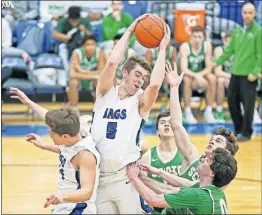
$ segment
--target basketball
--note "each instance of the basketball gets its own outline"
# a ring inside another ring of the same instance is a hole
[[[158,47],[164,35],[164,28],[163,24],[156,16],[152,15],[150,15],[144,19],[140,20],[137,24],[135,28],[135,36],[138,42],[143,46],[147,48],[154,48]]]

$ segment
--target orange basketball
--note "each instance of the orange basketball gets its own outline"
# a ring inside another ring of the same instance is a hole
[[[147,48],[154,48],[158,47],[164,35],[164,28],[163,23],[159,20],[154,15],[150,15],[144,19],[140,20],[137,24],[135,28],[135,35],[138,42],[143,46]]]

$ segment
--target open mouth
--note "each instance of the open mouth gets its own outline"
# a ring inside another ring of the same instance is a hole
[[[171,130],[169,128],[165,128],[164,130],[165,132],[169,132]]]

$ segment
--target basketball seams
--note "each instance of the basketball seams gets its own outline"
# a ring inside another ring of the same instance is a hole
[[[149,17],[148,18],[150,19],[158,25],[161,30],[164,36],[164,29],[161,29],[163,28],[161,27],[165,28],[164,27],[163,25],[162,27],[158,24],[158,22],[155,22],[157,21]]]
[[[143,44],[147,46],[146,48],[155,48],[155,47],[147,43],[146,43],[140,39],[138,35],[136,35],[136,37],[139,43],[144,43],[140,45],[144,45]]]
[[[142,25],[139,23],[138,23],[142,28],[154,38],[158,41],[161,42],[161,40],[160,40],[154,36],[151,32],[148,32],[146,28]],[[161,30],[162,32],[162,29]]]

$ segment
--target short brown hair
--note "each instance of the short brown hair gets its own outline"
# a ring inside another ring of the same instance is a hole
[[[220,135],[224,136],[227,140],[226,149],[234,156],[239,149],[239,147],[236,142],[236,139],[232,131],[231,130],[224,127],[221,127],[217,129],[214,133],[216,135]]]
[[[130,71],[134,69],[137,64],[138,64],[143,68],[149,72],[150,75],[152,71],[152,68],[151,67],[144,59],[137,56],[133,56],[131,57],[127,60],[123,66],[123,69],[126,69],[129,74],[130,72]]]
[[[78,110],[74,107],[64,107],[62,108],[53,110],[49,110],[46,114],[45,118],[45,122],[49,127],[52,131],[60,135],[67,134],[71,136],[75,136],[79,133],[80,127],[80,123],[79,119],[80,115]]]
[[[222,148],[216,148],[212,153],[212,163],[210,166],[210,168],[214,174],[214,177],[212,183],[215,186],[220,188],[228,184],[235,178],[237,171],[237,162],[233,156],[226,150]]]
[[[196,26],[194,26],[191,31],[191,35],[192,34],[196,32],[202,32],[205,37],[205,29],[202,27],[198,25]]]

